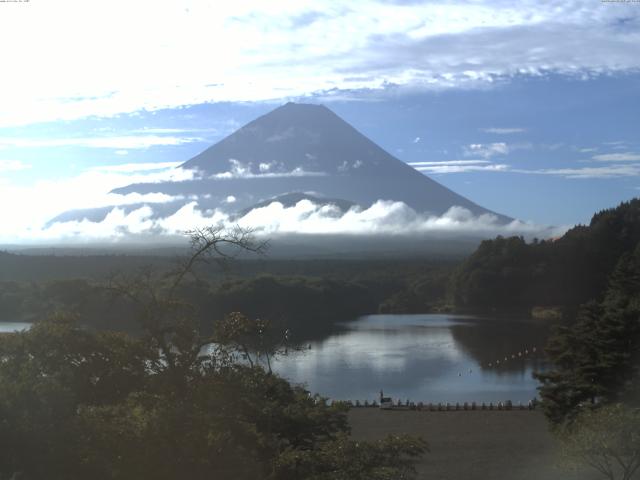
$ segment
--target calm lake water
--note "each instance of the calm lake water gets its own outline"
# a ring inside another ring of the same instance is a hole
[[[21,322],[0,322],[0,333],[5,332],[11,332],[23,330],[31,328],[31,323]]]
[[[546,368],[542,350],[548,333],[547,326],[531,321],[503,320],[488,318],[428,314],[424,315],[372,315],[344,325],[345,330],[319,342],[312,343],[309,349],[291,354],[276,361],[275,370],[290,381],[305,384],[310,391],[333,399],[370,400],[377,399],[380,389],[395,399],[429,402],[494,402],[508,400],[525,403],[537,395],[537,383],[532,377],[532,372]]]

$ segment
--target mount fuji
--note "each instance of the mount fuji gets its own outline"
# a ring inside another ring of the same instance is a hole
[[[111,191],[119,195],[160,193],[172,199],[161,203],[137,203],[120,207],[126,214],[146,206],[152,209],[151,218],[167,218],[194,201],[195,210],[203,214],[218,211],[236,220],[256,209],[278,201],[285,209],[303,201],[307,201],[318,207],[331,207],[334,215],[340,215],[354,209],[366,209],[380,201],[400,202],[419,215],[440,216],[454,207],[460,207],[475,217],[490,216],[496,224],[508,224],[512,219],[484,208],[429,178],[387,152],[324,106],[309,104],[288,103],[249,123],[178,167],[192,173],[189,180],[131,184]],[[67,211],[53,219],[49,223],[85,220],[95,222],[103,221],[113,207]]]

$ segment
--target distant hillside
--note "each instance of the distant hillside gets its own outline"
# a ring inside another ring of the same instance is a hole
[[[0,282],[17,281],[40,281],[81,278],[105,278],[114,272],[129,271],[152,264],[160,266],[165,266],[171,262],[171,257],[161,257],[137,255],[128,255],[113,253],[101,255],[61,254],[47,254],[43,253],[30,255],[26,254],[14,254],[0,251]]]
[[[574,307],[589,300],[599,298],[606,288],[607,278],[622,255],[635,249],[640,241],[640,199],[634,199],[617,207],[596,213],[588,226],[576,226],[559,239],[527,243],[520,237],[502,238],[483,241],[478,248],[457,270],[452,279],[451,295],[453,303],[460,308],[489,309],[527,309],[539,305]]]

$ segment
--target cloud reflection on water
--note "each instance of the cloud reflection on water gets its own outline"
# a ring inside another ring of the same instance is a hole
[[[545,330],[532,323],[509,321],[500,322],[445,315],[377,315],[365,317],[348,325],[347,330],[311,345],[311,349],[295,353],[278,361],[275,368],[279,373],[295,382],[305,383],[310,390],[335,399],[372,400],[376,398],[380,389],[397,398],[429,402],[499,401],[508,399],[525,402],[535,396],[537,384],[531,376],[532,371],[544,365],[528,356],[514,358],[506,367],[489,368],[483,359],[505,354],[505,350],[517,352],[529,338],[539,340],[545,335]]]

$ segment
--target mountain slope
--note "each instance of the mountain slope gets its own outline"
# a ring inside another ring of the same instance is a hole
[[[453,206],[465,207],[475,215],[495,214],[502,223],[510,222],[510,218],[491,212],[441,185],[389,154],[327,108],[319,105],[288,103],[258,118],[186,162],[180,167],[196,172],[194,180],[157,183],[139,183],[116,189],[112,192],[118,194],[159,192],[176,197],[175,201],[153,206],[154,216],[162,218],[175,212],[186,204],[197,199],[197,208],[202,211],[218,209],[230,214],[236,214],[272,198],[293,193],[303,193],[319,199],[326,198],[367,208],[379,200],[403,202],[417,212],[440,216]],[[86,218],[98,222],[110,209],[67,212],[55,218],[52,222]],[[143,204],[124,206],[125,212],[131,212]]]

